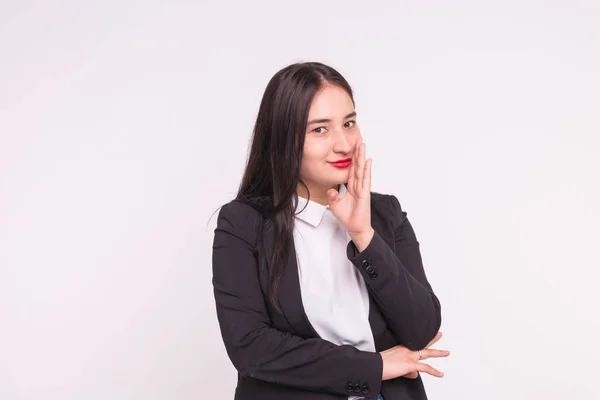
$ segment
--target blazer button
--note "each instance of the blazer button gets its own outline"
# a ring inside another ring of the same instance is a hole
[[[370,278],[373,280],[377,279],[378,275],[376,272],[372,272],[370,275]]]
[[[373,266],[369,265],[369,266],[365,268],[366,272],[370,274],[370,272],[371,274],[374,270]]]
[[[364,384],[362,388],[362,394],[366,394],[365,395],[369,393],[370,391],[369,385],[368,384]]]
[[[353,393],[354,389],[354,385],[353,384],[349,382],[350,383],[347,383],[345,388],[348,393]]]
[[[361,393],[361,386],[359,384],[355,384],[354,387],[354,393]]]
[[[367,260],[363,260],[361,264],[363,268],[366,268],[370,266],[370,262]]]

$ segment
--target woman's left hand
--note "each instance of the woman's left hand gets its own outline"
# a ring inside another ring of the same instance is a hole
[[[346,193],[341,199],[337,190],[333,189],[328,190],[327,194],[331,212],[332,212],[346,230],[360,253],[368,246],[374,235],[374,231],[371,225],[371,206],[370,202],[371,198],[371,169],[372,159],[365,160],[366,146],[360,137],[356,143],[350,167]]]

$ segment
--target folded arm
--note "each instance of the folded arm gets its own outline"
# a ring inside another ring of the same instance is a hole
[[[413,350],[422,349],[434,338],[441,325],[441,309],[440,304],[427,279],[424,270],[418,242],[414,231],[397,198],[392,195],[390,200],[394,215],[394,250],[389,246],[376,231],[369,245],[360,253],[351,241],[348,245],[347,252],[348,257],[361,273],[374,300],[382,312],[387,324],[399,343]]]

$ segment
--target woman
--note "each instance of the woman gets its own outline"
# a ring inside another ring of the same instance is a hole
[[[448,356],[449,352],[430,348],[440,337],[440,305],[426,278],[415,233],[395,196],[370,192],[371,178],[371,160],[365,160],[365,147],[357,124],[352,90],[344,78],[334,69],[320,63],[297,63],[282,69],[269,82],[260,105],[248,162],[236,199],[223,206],[219,214],[213,247],[213,281],[218,320],[227,353],[239,373],[235,398],[240,400],[299,399],[381,399],[390,400],[427,399],[419,372],[441,377],[442,373],[421,361],[428,358]]]

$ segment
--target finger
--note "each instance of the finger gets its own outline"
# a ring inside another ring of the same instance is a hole
[[[412,351],[412,356],[411,358],[416,362],[420,361],[421,359],[420,352],[418,351]]]
[[[407,374],[403,375],[403,377],[410,379],[416,379],[419,375],[420,374],[416,371],[413,371]]]
[[[355,174],[356,166],[358,158],[358,145],[359,141],[358,139],[354,146],[353,154],[350,166],[349,174],[348,179],[347,190],[352,193],[355,189]]]
[[[365,186],[365,181],[367,169],[366,148],[366,143],[363,142],[362,149],[361,163],[362,163],[361,173],[360,182],[360,187],[364,192]]]
[[[354,176],[356,179],[356,186],[354,187],[357,191],[360,188],[358,178],[361,166],[361,154],[360,150],[362,149],[362,143],[363,145],[362,137],[359,137],[357,141],[356,142],[356,164],[354,170]]]
[[[364,161],[365,155],[365,144],[361,143],[359,150],[359,154],[356,172],[356,188],[357,192],[362,190],[363,186],[363,179],[365,160]]]
[[[355,189],[357,190],[359,189],[358,182],[358,175],[361,163],[361,153],[362,141],[362,137],[359,137],[357,141],[356,146],[355,152],[356,154],[356,160],[354,172],[355,182]]]
[[[371,171],[372,159],[368,159],[366,162],[364,175],[363,180],[363,190],[365,190],[368,194],[371,190]]]
[[[335,189],[329,189],[327,192],[327,198],[330,206],[335,204],[340,200],[339,196],[339,192]]]
[[[421,351],[422,357],[422,359],[435,358],[448,357],[450,353],[450,352],[446,350],[430,349],[425,349]]]
[[[438,332],[434,338],[430,341],[426,347],[427,348],[431,347],[434,344],[438,341],[439,341],[442,336],[442,331]]]
[[[423,372],[436,377],[443,377],[444,374],[440,371],[434,368],[430,365],[425,363],[416,363],[416,370],[422,372]]]

